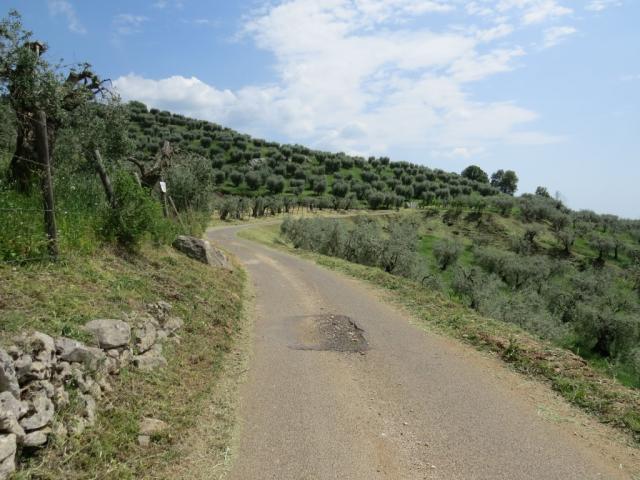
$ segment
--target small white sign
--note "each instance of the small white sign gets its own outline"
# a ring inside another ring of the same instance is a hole
[[[164,181],[160,181],[159,183],[162,193],[166,193],[167,191],[167,187],[165,182]]]

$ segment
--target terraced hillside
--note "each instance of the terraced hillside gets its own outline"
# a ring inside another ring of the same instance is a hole
[[[366,203],[373,208],[401,206],[408,201],[419,201],[428,203],[445,202],[454,197],[471,195],[492,196],[501,193],[499,178],[490,185],[488,178],[481,181],[456,174],[403,162],[392,162],[388,157],[367,158],[313,150],[299,145],[284,145],[251,137],[213,123],[155,109],[149,109],[141,102],[129,102],[128,108],[131,121],[130,136],[141,160],[153,158],[166,140],[182,151],[198,156],[200,161],[204,160],[211,166],[217,192],[254,197],[284,193],[288,195],[321,198],[326,195],[351,200],[353,204]]]

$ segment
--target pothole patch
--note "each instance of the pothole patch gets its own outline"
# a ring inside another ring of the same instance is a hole
[[[357,325],[350,317],[342,315],[327,314],[323,315],[304,317],[300,325],[299,337],[300,343],[292,347],[299,350],[333,351],[341,352],[364,353],[368,348],[368,344],[364,335],[364,330]]]

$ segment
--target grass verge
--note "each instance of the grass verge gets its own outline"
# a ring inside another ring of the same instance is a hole
[[[102,401],[96,426],[77,438],[56,441],[40,454],[24,460],[16,479],[112,479],[167,478],[161,473],[179,460],[184,443],[210,400],[243,323],[244,273],[239,269],[232,273],[211,268],[191,260],[166,247],[154,249],[148,247],[135,257],[124,257],[113,251],[103,250],[89,256],[70,258],[58,264],[43,264],[20,267],[0,266],[0,341],[7,342],[13,333],[30,329],[81,338],[80,326],[92,318],[122,318],[127,314],[143,311],[145,303],[162,299],[172,304],[174,313],[185,320],[178,344],[167,344],[165,350],[170,366],[153,374],[124,369],[114,383],[114,391]],[[164,420],[170,425],[170,429],[147,448],[137,446],[137,424],[144,415]],[[226,430],[220,429],[217,437],[208,440],[212,454],[224,455],[228,440]]]
[[[320,265],[364,281],[382,290],[387,300],[408,310],[421,326],[455,338],[482,350],[493,352],[518,371],[526,375],[544,379],[568,401],[593,415],[600,421],[628,433],[636,446],[640,444],[640,391],[624,386],[617,381],[595,370],[585,360],[568,350],[559,348],[524,331],[516,326],[481,316],[469,309],[451,300],[441,293],[426,289],[417,282],[389,274],[379,269],[360,265],[336,258],[294,249],[279,238],[279,225],[269,225],[244,230],[238,234],[244,238],[282,249],[311,260]]]

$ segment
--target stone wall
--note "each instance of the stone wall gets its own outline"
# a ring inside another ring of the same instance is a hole
[[[94,424],[97,410],[104,395],[111,391],[110,381],[124,368],[132,367],[144,370],[152,370],[167,365],[162,353],[163,341],[177,338],[176,332],[184,325],[182,319],[170,315],[171,305],[162,301],[146,305],[147,314],[122,320],[98,319],[89,322],[83,327],[91,341],[86,343],[63,337],[54,338],[39,331],[19,336],[10,347],[0,350],[0,480],[6,479],[16,469],[16,461],[23,452],[45,447],[52,435],[62,437],[79,435]],[[70,407],[70,390],[76,390],[73,415],[65,415],[63,422],[56,413]]]

